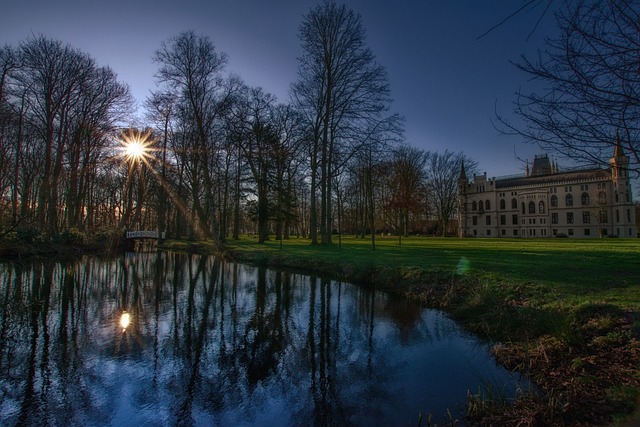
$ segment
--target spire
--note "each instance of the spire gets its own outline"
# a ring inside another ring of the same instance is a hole
[[[461,161],[461,166],[459,178],[459,181],[463,181],[463,179],[466,183],[467,179],[466,173],[464,165],[464,160]]]
[[[528,177],[530,174],[529,167],[528,158],[526,161],[526,176]]]
[[[624,157],[625,155],[622,147],[620,143],[619,138],[618,130],[616,130],[616,136],[614,153],[613,157],[616,158]]]

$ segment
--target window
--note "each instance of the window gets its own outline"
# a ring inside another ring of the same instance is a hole
[[[556,212],[552,213],[552,219],[551,217],[552,223],[553,224],[558,224],[558,213],[554,213]]]
[[[631,210],[629,209],[627,209],[627,222],[631,222]]]
[[[551,200],[550,202],[552,207],[557,207],[558,205],[558,200],[556,195],[552,195]]]
[[[486,225],[491,225],[491,216],[486,216],[485,219],[486,217],[485,222],[486,220]]]
[[[620,218],[619,211],[617,208],[615,212],[616,214],[616,222],[620,222]]]
[[[477,236],[477,230],[474,229],[473,231],[473,235],[476,236]]]
[[[513,209],[517,209],[517,201],[514,197],[511,202],[511,208]]]
[[[574,234],[574,230],[572,229],[568,229],[568,234],[569,236],[573,236]]]
[[[473,216],[472,219],[472,225],[477,225],[478,221],[477,220],[477,216]]]
[[[506,225],[506,215],[501,215],[500,218],[500,224],[502,225]]]
[[[586,228],[588,229],[584,229],[584,235],[586,236],[590,236],[590,229]]]
[[[529,209],[528,207],[529,214],[535,214],[535,204],[532,200],[529,204]]]
[[[574,217],[572,212],[568,212],[566,215],[566,220],[567,224],[573,224],[574,222]]]
[[[500,202],[500,209],[502,210],[506,209],[506,203],[504,199],[501,199]]]
[[[472,203],[472,211],[476,211],[477,209],[477,203],[478,202],[474,201]]]
[[[600,211],[600,222],[603,223],[603,224],[608,222],[608,215],[606,211]]]
[[[557,229],[553,229],[552,232],[553,236],[556,236],[558,231]]]
[[[487,230],[487,236],[490,236],[491,234],[491,230]]]
[[[587,192],[583,193],[581,197],[582,205],[584,206],[588,206],[590,202],[589,196]]]
[[[516,236],[517,236],[517,229],[514,229],[513,231],[513,235]]]
[[[539,205],[539,212],[540,214],[544,214],[545,212],[545,206],[543,201],[540,201],[538,207]]]
[[[615,199],[616,204],[619,200],[619,197],[617,192],[616,191],[614,195]]]
[[[501,230],[501,235],[506,236],[506,230],[502,229],[504,230]]]
[[[587,224],[590,223],[590,212],[586,211],[584,212],[583,213],[583,223]]]
[[[566,206],[572,206],[573,204],[573,198],[571,194],[567,194],[566,197]]]
[[[480,212],[484,211],[484,208],[483,201],[479,201],[478,206],[479,211],[482,211]]]
[[[602,191],[598,193],[598,204],[604,205],[605,203],[606,205],[606,193],[603,191]]]
[[[490,210],[491,209],[490,206],[490,201],[488,200],[486,200],[485,204],[485,208],[486,210]]]
[[[525,214],[526,212],[525,204],[523,201],[521,206],[522,214]]]
[[[513,214],[512,217],[512,223],[513,225],[517,225],[518,223],[518,218],[517,214]]]

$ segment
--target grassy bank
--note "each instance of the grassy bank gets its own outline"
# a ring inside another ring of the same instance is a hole
[[[326,273],[339,278],[418,299],[426,305],[445,309],[470,330],[494,341],[494,355],[507,367],[524,373],[539,386],[539,393],[523,397],[512,405],[505,407],[485,396],[472,396],[469,405],[469,419],[479,424],[494,425],[542,425],[607,424],[631,420],[638,405],[640,393],[640,241],[615,239],[574,240],[566,239],[527,240],[495,239],[448,239],[411,237],[400,244],[396,238],[378,238],[376,250],[371,251],[370,240],[344,238],[341,247],[311,246],[308,240],[271,241],[260,245],[249,239],[228,242],[226,255],[238,260]],[[213,248],[204,243],[168,242],[168,248],[209,252]]]

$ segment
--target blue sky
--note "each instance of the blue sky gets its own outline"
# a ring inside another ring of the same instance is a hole
[[[496,109],[507,116],[511,115],[515,91],[533,83],[509,61],[517,61],[522,53],[532,57],[555,28],[553,16],[548,14],[528,40],[542,11],[540,7],[517,15],[481,39],[477,38],[526,2],[522,0],[450,1],[414,0],[345,0],[346,4],[361,15],[368,37],[368,43],[378,60],[388,70],[394,102],[393,110],[406,117],[405,137],[409,144],[433,151],[462,151],[479,162],[479,168],[491,177],[523,172],[525,165],[516,158],[531,159],[540,151],[517,137],[501,135],[492,125]],[[229,54],[228,71],[238,74],[250,85],[262,87],[283,102],[287,102],[289,86],[297,77],[297,58],[300,53],[297,31],[302,18],[319,0],[222,0],[160,1],[114,0],[106,2],[59,0],[54,1],[4,0],[0,18],[0,42],[15,45],[32,34],[42,34],[68,43],[90,54],[102,65],[108,65],[117,72],[120,81],[127,83],[140,104],[154,87],[153,75],[156,67],[150,59],[162,42],[186,30],[209,36],[218,49]]]

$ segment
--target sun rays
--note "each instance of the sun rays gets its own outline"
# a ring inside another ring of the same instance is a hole
[[[153,146],[152,130],[142,131],[134,129],[126,129],[121,133],[120,140],[121,148],[120,146],[121,154],[126,161],[133,164],[140,162],[148,163],[148,161],[151,157],[154,150]]]

